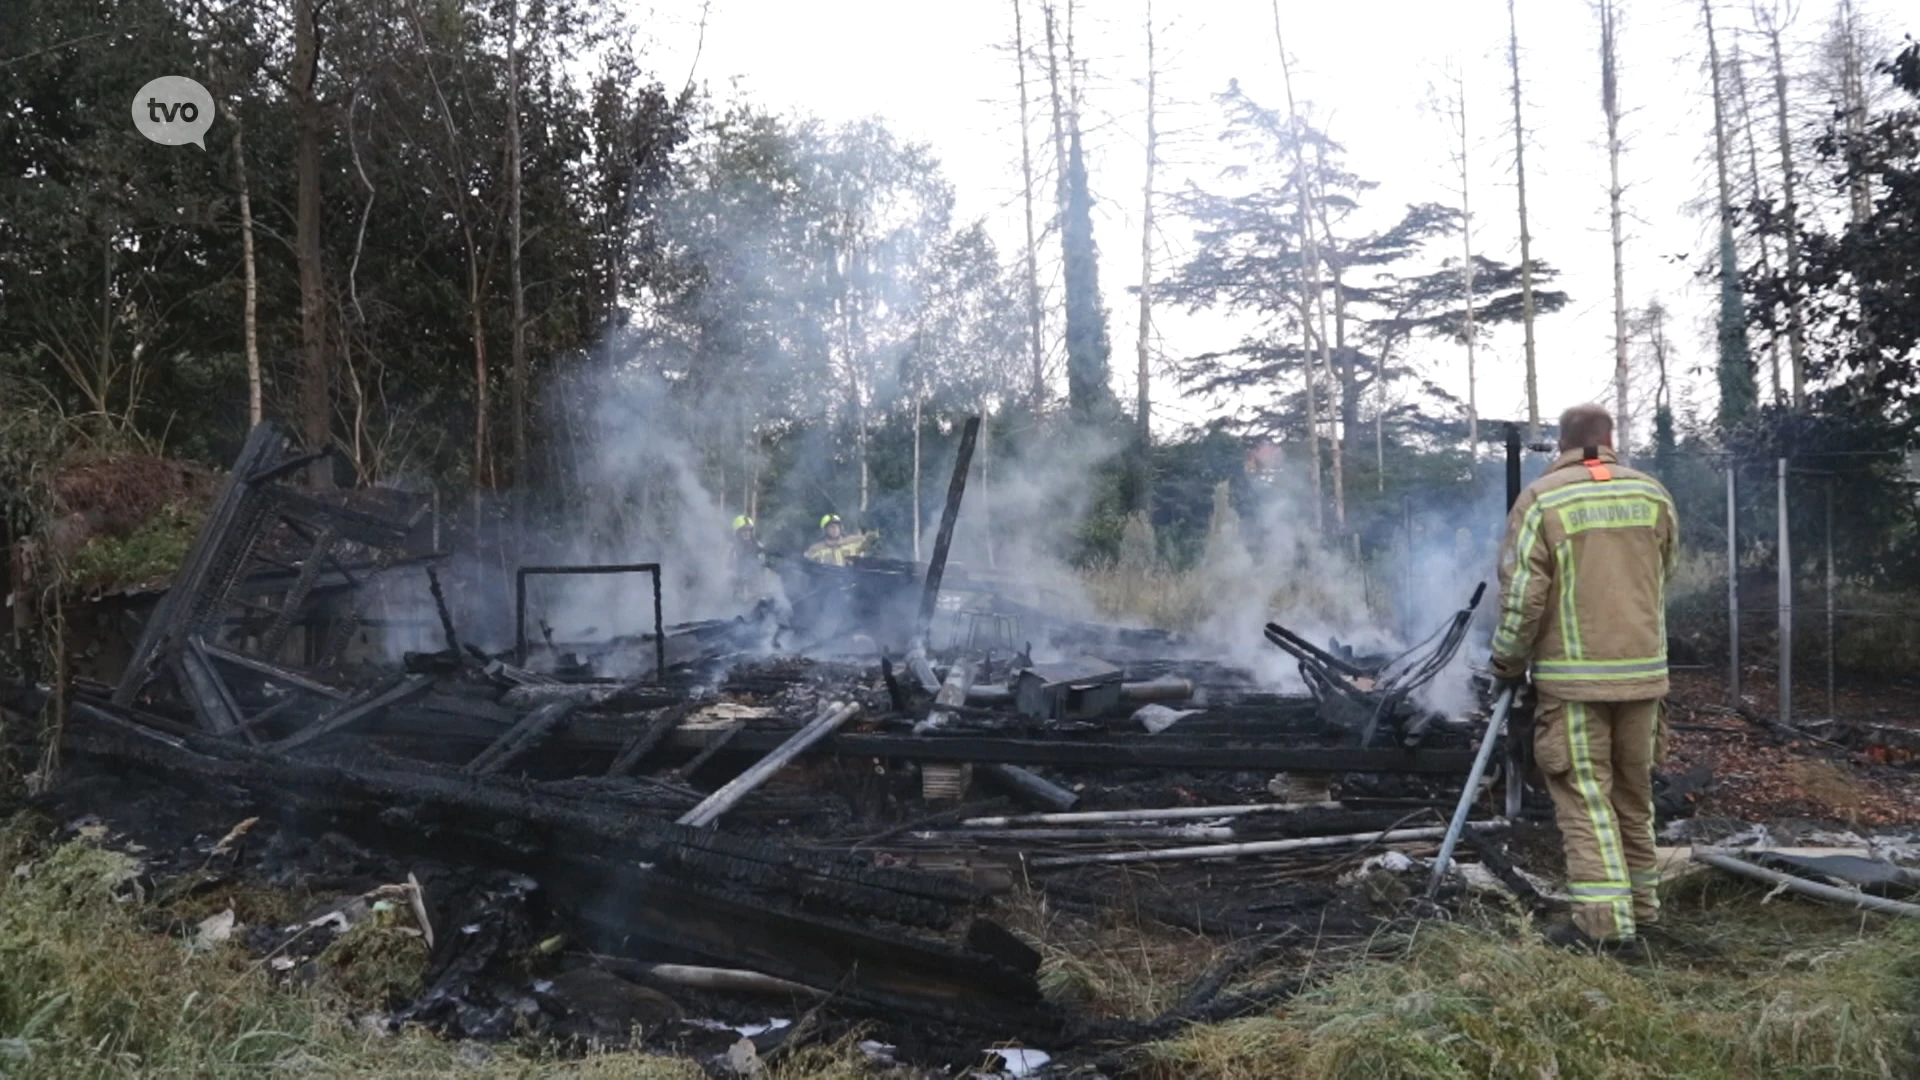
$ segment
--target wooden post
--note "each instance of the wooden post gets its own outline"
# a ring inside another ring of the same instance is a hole
[[[927,645],[940,587],[961,502],[967,482],[968,472],[980,429],[980,416],[972,416],[965,422],[940,526],[926,574],[915,637],[916,647],[924,649]]]

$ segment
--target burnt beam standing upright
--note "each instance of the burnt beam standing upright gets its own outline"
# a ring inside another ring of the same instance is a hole
[[[927,570],[915,634],[915,644],[923,650],[928,643],[939,592],[980,426],[981,417],[975,416],[967,419],[964,425],[940,526]]]

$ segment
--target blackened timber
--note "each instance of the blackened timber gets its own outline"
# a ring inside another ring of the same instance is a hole
[[[265,656],[278,656],[296,616],[311,592],[325,564],[325,556],[339,534],[333,524],[327,523],[319,529],[311,548],[293,584],[284,595],[278,612],[260,640],[259,651]]]
[[[1026,769],[1005,763],[995,762],[985,764],[981,774],[990,778],[1020,800],[1056,812],[1071,811],[1079,802],[1080,796]]]
[[[672,731],[676,728],[694,707],[693,702],[657,710],[640,730],[620,748],[604,774],[609,777],[622,777],[627,775]]]
[[[567,718],[580,705],[577,701],[562,699],[545,704],[529,713],[492,744],[475,757],[464,769],[470,774],[485,775],[497,773],[516,758],[537,746],[556,726]]]
[[[229,733],[239,727],[243,719],[207,658],[195,649],[187,648],[174,659],[173,666],[190,704],[204,727],[217,734]]]
[[[734,721],[709,742],[689,761],[680,769],[679,775],[684,778],[691,777],[717,753],[726,748],[740,736],[746,727],[744,721]],[[768,750],[776,748],[769,745]]]
[[[927,570],[914,638],[915,645],[923,649],[927,643],[956,523],[980,426],[980,416],[968,417],[964,425],[941,522]]]
[[[1030,766],[1131,767],[1236,771],[1265,770],[1322,773],[1366,772],[1464,774],[1473,760],[1471,750],[1338,747],[1277,743],[1216,743],[1174,742],[1158,736],[1107,742],[976,737],[960,735],[927,737],[873,734],[839,734],[821,742],[821,749],[842,756],[928,761],[993,762]],[[785,737],[782,732],[755,730],[727,736],[731,750],[766,752]],[[675,732],[675,746],[703,747],[713,738],[708,732]]]
[[[385,709],[426,693],[433,681],[429,676],[414,675],[354,701],[346,703],[334,711],[317,719],[301,730],[276,743],[270,744],[271,750],[286,751],[301,747],[327,735],[338,732]]]
[[[174,740],[91,706],[64,734],[73,757],[115,762],[130,774],[175,784],[190,780],[209,803],[232,799],[290,829],[333,829],[387,853],[514,869],[534,875],[562,908],[578,903],[601,951],[658,958],[661,950],[682,950],[727,967],[748,967],[833,993],[865,1012],[905,1011],[1036,1038],[1059,1018],[1042,1002],[1032,976],[971,948],[885,925],[899,907],[887,894],[968,903],[978,892],[953,879],[790,850],[790,845],[752,845],[709,830],[682,829],[608,801],[558,799],[494,777],[474,777],[430,766],[400,770],[350,761],[290,759],[191,731]],[[725,879],[669,872],[664,861],[674,852],[694,847],[725,858]],[[854,900],[885,911],[816,915],[800,908],[815,893],[821,897]],[[417,828],[392,828],[390,814],[419,823]]]
[[[123,707],[130,706],[145,688],[162,658],[178,654],[192,618],[193,606],[216,577],[243,554],[235,549],[248,543],[246,522],[254,490],[247,477],[278,462],[286,452],[287,438],[283,430],[271,420],[255,426],[220,489],[211,510],[181,568],[149,618],[114,691],[113,704]]]
[[[344,700],[350,697],[349,693],[324,684],[291,670],[210,644],[201,639],[195,639],[199,649],[208,656],[259,674],[274,682],[336,700]]]
[[[858,704],[848,705],[836,701],[826,706],[818,716],[755,764],[728,782],[678,820],[677,824],[701,828],[712,825],[742,798],[766,781],[796,757],[821,739],[831,734],[860,710]]]
[[[322,529],[331,529],[343,538],[374,548],[394,547],[404,541],[411,530],[409,523],[327,502],[284,487],[271,488],[273,510],[283,518]]]

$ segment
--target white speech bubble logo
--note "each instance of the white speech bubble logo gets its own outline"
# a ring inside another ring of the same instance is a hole
[[[166,76],[150,80],[136,95],[131,109],[135,127],[148,139],[164,145],[194,144],[205,150],[204,135],[215,119],[215,105],[209,92],[195,80],[182,76]]]

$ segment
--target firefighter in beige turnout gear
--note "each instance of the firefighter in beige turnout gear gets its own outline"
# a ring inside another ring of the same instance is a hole
[[[1657,480],[1619,464],[1612,446],[1612,418],[1598,405],[1571,408],[1561,417],[1560,454],[1548,471],[1523,491],[1510,512],[1500,559],[1500,614],[1492,645],[1494,675],[1511,683],[1525,678],[1530,663],[1537,700],[1534,754],[1554,803],[1565,850],[1573,924],[1549,930],[1549,939],[1561,945],[1634,945],[1637,928],[1655,923],[1659,915],[1651,769],[1666,743],[1661,701],[1668,691],[1664,592],[1675,558],[1677,525],[1672,497]]]

